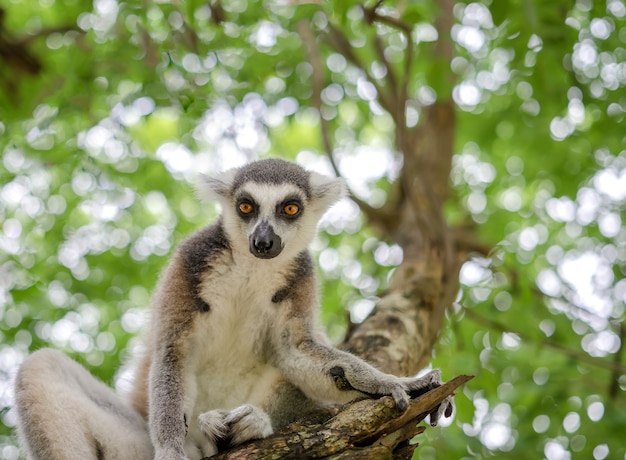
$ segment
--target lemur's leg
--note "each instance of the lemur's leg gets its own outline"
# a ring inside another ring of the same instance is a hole
[[[18,433],[29,458],[50,460],[59,459],[152,459],[153,453],[146,422],[121,398],[81,366],[60,352],[50,349],[42,349],[28,357],[18,371],[15,386],[15,394],[18,417]]]

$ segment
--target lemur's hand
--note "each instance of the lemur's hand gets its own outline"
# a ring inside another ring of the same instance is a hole
[[[440,370],[431,371],[421,377],[409,378],[410,377],[399,378],[392,375],[382,373],[370,367],[358,366],[335,366],[330,369],[330,374],[334,381],[335,385],[339,390],[346,391],[354,390],[373,398],[389,395],[394,399],[397,408],[402,411],[407,410],[410,397],[416,397],[442,385]],[[435,426],[442,416],[448,417],[452,415],[454,406],[452,397],[448,397],[430,414],[431,425]]]
[[[441,374],[440,369],[435,369],[420,377],[414,378],[405,378],[401,379],[404,383],[408,393],[411,398],[415,398],[429,391],[442,385]],[[430,413],[430,422],[432,426],[436,426],[439,420],[445,416],[447,418],[451,416],[454,410],[453,396],[447,396],[442,402],[434,411]]]

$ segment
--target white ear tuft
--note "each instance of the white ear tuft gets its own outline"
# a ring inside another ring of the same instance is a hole
[[[320,203],[320,207],[327,208],[337,201],[347,195],[347,187],[344,180],[341,178],[334,178],[314,172],[310,172],[310,182],[312,189],[313,200]]]
[[[231,185],[236,173],[236,167],[217,174],[213,176],[208,176],[204,174],[200,174],[198,178],[197,189],[197,193],[201,200],[217,201],[221,201],[229,197],[231,190]]]

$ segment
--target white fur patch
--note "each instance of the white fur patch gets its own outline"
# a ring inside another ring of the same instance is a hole
[[[217,268],[205,274],[200,289],[200,295],[210,306],[210,310],[199,317],[194,327],[188,365],[184,372],[185,392],[185,411],[189,423],[189,435],[195,439],[202,439],[204,429],[195,422],[202,413],[213,410],[231,410],[244,404],[263,405],[282,376],[278,370],[266,363],[261,353],[266,344],[265,334],[276,322],[280,307],[270,301],[276,291],[283,287],[291,260],[281,258],[282,254],[274,259],[264,260],[254,257],[247,249],[242,253],[224,253],[221,260],[213,265]],[[201,450],[211,449],[210,443]],[[245,437],[248,432],[247,428],[241,435]],[[267,432],[262,426],[260,432]]]

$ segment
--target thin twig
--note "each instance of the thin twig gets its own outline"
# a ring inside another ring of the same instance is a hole
[[[376,89],[378,96],[378,100],[383,108],[394,118],[394,122],[398,123],[395,118],[396,114],[394,107],[393,101],[377,81],[371,74],[369,70],[356,54],[345,35],[338,29],[333,24],[329,23],[328,27],[330,32],[328,38],[333,47],[335,47],[347,60],[364,73],[368,80]]]
[[[326,154],[336,175],[341,176],[338,168],[334,160],[330,128],[327,121],[322,114],[322,100],[321,95],[324,83],[321,57],[308,21],[304,20],[299,22],[297,26],[298,31],[304,42],[309,56],[309,61],[312,67],[313,103],[319,114],[324,148]]]
[[[335,173],[339,177],[343,177],[334,158],[330,127],[328,121],[322,116],[322,104],[321,93],[323,88],[324,82],[322,63],[317,45],[308,21],[301,21],[298,25],[298,31],[304,42],[308,52],[313,71],[313,104],[319,113],[324,151]],[[351,198],[366,215],[369,221],[375,225],[387,221],[390,215],[384,209],[374,208],[351,193]]]
[[[582,351],[571,349],[560,343],[544,339],[542,339],[538,342],[542,345],[558,351],[569,357],[588,364],[622,374],[626,373],[626,367],[619,362],[613,361],[609,361],[591,356]],[[500,332],[508,332],[516,334],[524,341],[532,342],[536,340],[528,334],[518,331],[513,328],[487,318],[483,316],[471,309],[464,307],[463,310],[467,317],[473,321],[481,325]]]
[[[618,349],[614,356],[614,363],[621,364],[624,348],[624,342],[626,339],[626,329],[623,323],[618,324],[618,335],[620,340],[620,344]],[[609,390],[609,395],[611,399],[615,399],[618,394],[620,386],[619,383],[619,379],[621,373],[614,369]]]

